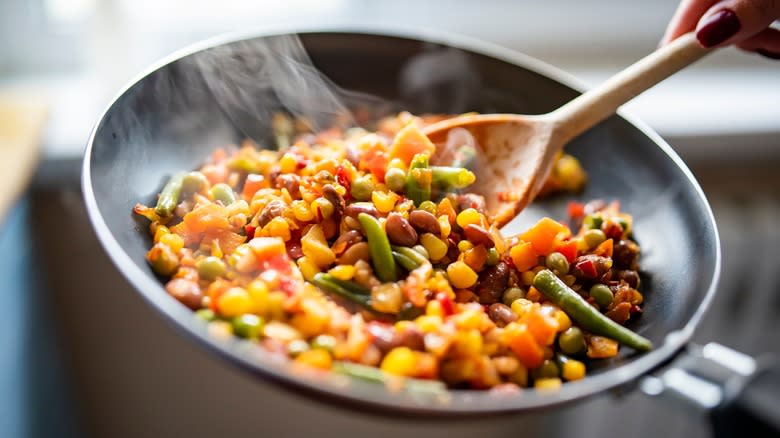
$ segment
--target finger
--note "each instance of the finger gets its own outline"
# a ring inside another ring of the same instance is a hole
[[[662,39],[660,45],[664,45],[675,39],[679,36],[695,29],[697,23],[704,13],[713,5],[718,2],[716,0],[682,0],[669,23]]]
[[[710,8],[704,15],[697,25],[696,34],[699,41],[704,47],[718,47],[740,42],[757,34],[768,27],[771,23],[780,17],[780,0],[723,0]]]
[[[780,59],[780,31],[772,28],[768,28],[749,38],[736,45],[743,50],[756,52],[766,57],[774,59]]]

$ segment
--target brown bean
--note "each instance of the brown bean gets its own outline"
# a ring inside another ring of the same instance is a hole
[[[624,240],[620,240],[615,243],[612,257],[615,267],[619,269],[627,269],[636,270],[638,266],[638,262],[640,251],[639,246],[631,240],[626,239]]]
[[[344,252],[337,260],[337,264],[344,265],[354,265],[357,261],[362,260],[369,260],[369,248],[367,243],[363,241],[350,245]]]
[[[341,234],[336,240],[333,244],[331,248],[337,256],[343,254],[347,248],[363,240],[362,234],[358,231],[354,230],[350,230]]]
[[[366,213],[375,217],[380,216],[376,208],[372,203],[368,202],[356,202],[346,206],[344,210],[344,215],[352,218],[356,218],[361,213]]]
[[[299,177],[294,174],[282,174],[277,177],[275,181],[275,185],[277,189],[285,188],[291,196],[296,197],[299,193]]]
[[[282,215],[285,210],[287,209],[287,205],[281,200],[276,199],[270,201],[261,211],[258,217],[258,227],[262,228],[263,227],[274,218]]]
[[[499,302],[507,285],[509,277],[509,267],[505,262],[501,261],[495,265],[487,269],[480,273],[476,289],[475,291],[479,298],[480,303],[485,304],[490,304]]]
[[[195,310],[199,309],[203,298],[203,294],[197,283],[194,281],[181,278],[177,278],[170,281],[166,285],[166,289],[168,293],[190,309]]]
[[[486,209],[486,202],[483,196],[471,193],[457,195],[456,200],[457,204],[459,207],[459,211],[462,211],[468,208],[473,208],[482,213],[484,213]]]
[[[612,279],[617,280],[622,280],[626,282],[631,288],[638,288],[640,282],[640,278],[636,270],[615,270],[612,276]]]
[[[418,236],[416,231],[404,217],[397,213],[391,213],[387,218],[385,225],[385,231],[391,243],[402,246],[411,247],[417,242]]]
[[[345,201],[343,197],[332,185],[328,184],[323,187],[323,196],[329,201],[333,204],[336,214],[340,216],[344,212],[346,205]]]
[[[382,353],[386,353],[396,347],[405,347],[422,352],[425,348],[423,334],[417,329],[412,326],[401,331],[397,331],[390,325],[373,322],[367,325],[367,330],[372,336],[372,342]]]
[[[412,226],[419,231],[425,233],[431,233],[437,235],[441,233],[441,229],[437,219],[433,214],[423,210],[414,210],[409,215],[409,221]]]
[[[489,306],[488,310],[488,314],[493,321],[496,322],[499,327],[502,327],[511,322],[517,321],[518,317],[509,307],[504,304],[500,303],[494,303]]]
[[[495,246],[494,242],[489,232],[482,227],[478,225],[472,224],[468,224],[463,230],[464,235],[472,244],[477,245],[482,245],[489,249]]]

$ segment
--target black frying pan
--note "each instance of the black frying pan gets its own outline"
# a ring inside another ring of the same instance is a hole
[[[135,81],[116,98],[97,123],[86,150],[83,169],[83,188],[90,217],[98,236],[114,263],[147,301],[182,331],[233,363],[262,378],[294,389],[374,411],[449,417],[508,413],[545,408],[580,399],[613,388],[631,386],[673,359],[683,350],[712,298],[720,269],[720,250],[718,234],[710,207],[699,185],[676,153],[652,130],[623,114],[610,118],[568,145],[568,151],[580,159],[590,176],[586,190],[575,199],[617,199],[635,219],[635,234],[642,247],[642,281],[646,302],[643,316],[630,327],[654,342],[655,349],[643,355],[626,355],[594,364],[585,380],[565,384],[559,392],[540,394],[530,390],[512,397],[474,391],[452,391],[444,395],[389,393],[383,386],[334,376],[326,379],[295,375],[287,364],[277,362],[246,341],[209,338],[205,325],[166,292],[143,258],[150,244],[145,223],[132,216],[134,203],[152,204],[163,183],[176,170],[196,168],[214,147],[236,142],[248,135],[261,137],[263,132],[252,132],[251,115],[215,99],[213,83],[206,84],[199,69],[206,61],[242,62],[242,58],[220,59],[233,53],[225,48],[259,41],[263,35],[211,41],[168,58]],[[299,34],[315,66],[342,88],[367,92],[393,101],[411,112],[459,113],[467,110],[532,114],[549,112],[579,94],[573,80],[562,73],[528,57],[487,44],[455,37],[365,32],[320,32]],[[508,227],[520,226],[546,214],[562,218],[571,195],[536,202]],[[644,380],[647,392],[664,392],[664,378]],[[408,73],[423,64],[433,76],[428,82]]]

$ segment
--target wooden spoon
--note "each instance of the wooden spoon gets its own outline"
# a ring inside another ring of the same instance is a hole
[[[517,215],[539,192],[551,169],[556,155],[571,140],[611,115],[624,103],[707,54],[709,50],[700,46],[693,33],[688,33],[659,49],[618,73],[597,87],[581,95],[553,112],[539,115],[491,114],[460,116],[429,125],[422,131],[436,144],[444,143],[450,130],[458,127],[467,129],[474,137],[479,148],[476,169],[477,181],[471,190],[485,196],[488,212],[500,228]]]

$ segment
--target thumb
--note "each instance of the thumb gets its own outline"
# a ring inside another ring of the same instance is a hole
[[[705,47],[725,46],[733,43],[737,43],[757,34],[768,27],[771,23],[780,17],[780,0],[724,0],[711,7],[702,17],[697,26],[696,31],[697,40]]]

